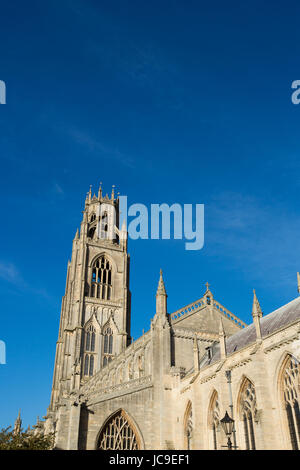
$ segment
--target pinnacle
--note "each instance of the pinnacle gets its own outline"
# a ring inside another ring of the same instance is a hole
[[[164,283],[162,269],[160,269],[160,276],[158,285],[157,294],[158,295],[167,295],[166,292],[165,285]]]
[[[255,290],[253,289],[254,296],[253,299],[253,303],[252,314],[253,318],[255,316],[262,317],[263,314],[261,309],[260,304],[257,298]]]
[[[219,336],[225,336],[224,326],[223,325],[222,318],[220,318],[219,329]]]

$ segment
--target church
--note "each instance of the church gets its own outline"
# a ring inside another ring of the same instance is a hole
[[[130,259],[127,249],[127,230],[119,225],[119,199],[114,194],[103,196],[101,185],[97,195],[87,194],[81,225],[73,240],[71,261],[68,262],[65,294],[62,299],[61,313],[55,360],[51,401],[44,421],[38,424],[43,433],[55,432],[55,449],[90,450],[172,450],[225,449],[229,442],[222,423],[227,412],[232,422],[230,439],[234,450],[300,449],[300,296],[267,315],[263,315],[255,291],[252,309],[253,324],[247,325],[217,300],[207,283],[202,297],[174,312],[168,312],[166,284],[160,271],[156,296],[156,307],[149,330],[136,340],[132,340],[130,332],[131,312],[131,296],[129,287]],[[300,290],[300,277],[298,273],[298,293]]]

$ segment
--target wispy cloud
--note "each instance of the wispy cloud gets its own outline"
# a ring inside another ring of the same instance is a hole
[[[141,38],[137,41],[134,36],[124,32],[124,28],[110,10],[82,0],[73,0],[68,3],[68,7],[75,20],[84,25],[88,24],[91,31],[97,30],[97,34],[89,34],[81,44],[83,54],[93,58],[94,62],[101,64],[102,68],[108,70],[120,81],[134,82],[135,86],[145,90],[148,89],[154,106],[179,110],[184,107],[185,95],[185,86],[182,80],[182,72],[178,67],[176,60],[172,59],[166,46],[166,50],[161,42],[159,43],[152,38]]]
[[[9,262],[0,261],[0,279],[16,287],[18,291],[26,292],[41,296],[49,300],[51,297],[46,290],[47,289],[41,288],[33,287],[28,283],[24,279],[18,268],[13,263]]]
[[[93,137],[89,133],[73,128],[65,128],[65,132],[77,143],[85,147],[87,150],[89,152],[96,156],[104,158],[116,160],[122,163],[127,166],[132,167],[134,166],[134,162],[132,158],[128,156],[121,152],[116,148],[108,146]]]
[[[60,185],[56,182],[54,182],[52,188],[52,192],[55,194],[62,196],[64,195],[64,191]]]
[[[269,285],[280,279],[280,283],[291,286],[295,284],[295,273],[300,267],[300,254],[297,248],[299,244],[300,222],[299,216],[287,210],[287,208],[277,203],[269,204],[257,198],[236,193],[222,193],[207,205],[206,212],[207,219],[206,230],[206,241],[209,254],[215,256],[221,255],[230,258],[233,267],[237,267],[253,279],[260,279]]]
[[[113,36],[105,37],[98,41],[89,39],[86,43],[86,54],[93,56],[94,60],[101,61],[101,66],[112,71],[117,76],[120,81],[134,82],[135,87],[145,90],[151,95],[153,104],[159,107],[169,108],[179,110],[183,108],[185,99],[185,91],[182,78],[182,73],[178,68],[176,63],[172,63],[167,53],[164,53],[160,47],[152,41],[148,41],[143,44],[137,43],[117,32]]]
[[[10,263],[8,263],[0,262],[0,278],[6,281],[14,284],[15,283],[21,280],[21,284],[23,281],[18,270],[17,269],[14,264]]]

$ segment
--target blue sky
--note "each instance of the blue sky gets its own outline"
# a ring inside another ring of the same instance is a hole
[[[255,286],[264,314],[297,297],[296,273],[300,268],[299,237],[300,227],[299,204],[300,176],[299,143],[300,107],[291,103],[291,82],[300,78],[299,49],[299,2],[223,1],[210,2],[192,1],[118,1],[66,0],[41,2],[29,0],[2,3],[1,8],[0,53],[0,77],[7,85],[7,105],[0,105],[1,217],[0,247],[1,339],[7,343],[7,365],[1,365],[0,413],[2,426],[11,425],[21,407],[24,425],[33,424],[37,415],[43,416],[49,403],[61,300],[64,291],[67,260],[70,256],[72,239],[80,222],[86,193],[91,183],[96,190],[101,180],[105,191],[110,191],[112,184],[133,203],[205,204],[205,245],[201,251],[184,251],[184,241],[149,240],[128,241],[131,258],[132,332],[135,339],[147,328],[154,313],[159,269],[163,268],[168,295],[168,308],[171,312],[201,297],[208,280],[216,299],[246,322],[251,322],[252,290]]]

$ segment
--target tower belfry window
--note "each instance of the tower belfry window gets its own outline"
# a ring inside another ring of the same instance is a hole
[[[93,239],[96,231],[96,214],[94,213],[92,213],[89,220],[88,237],[92,239]]]
[[[91,292],[91,297],[99,298],[105,300],[110,300],[112,296],[112,272],[111,263],[104,257],[106,256],[102,256],[96,260],[94,264],[92,269]]]
[[[93,239],[96,229],[96,227],[93,227],[89,229],[88,233],[88,237],[92,239]]]
[[[101,217],[100,222],[100,238],[105,239],[109,238],[108,237],[108,213],[105,211]]]

